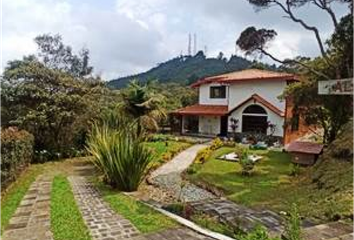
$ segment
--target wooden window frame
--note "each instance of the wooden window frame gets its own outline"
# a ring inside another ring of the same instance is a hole
[[[213,99],[225,99],[226,97],[226,86],[210,86],[210,98]],[[219,89],[220,93],[217,97],[217,94],[215,92],[216,89]]]

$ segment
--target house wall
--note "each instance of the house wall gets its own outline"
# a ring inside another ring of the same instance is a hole
[[[293,116],[293,112],[294,106],[291,99],[289,97],[286,101],[285,122],[284,142],[284,146],[302,137],[308,133],[309,133],[310,129],[311,128],[315,129],[315,127],[313,126],[308,126],[305,121],[303,117],[300,116],[298,130],[292,130],[291,124],[291,120]]]
[[[257,103],[254,103],[252,99],[250,101],[246,103],[242,106],[233,112],[231,114],[228,119],[228,121],[230,124],[230,118],[234,118],[239,120],[238,129],[237,127],[236,132],[242,132],[242,114],[245,108],[246,108],[250,105],[254,105],[252,104],[258,105],[264,108],[267,113],[267,121],[269,121],[272,123],[276,124],[276,126],[275,131],[273,135],[276,136],[283,137],[283,132],[284,118],[276,114],[261,104]],[[232,132],[231,126],[228,123],[228,132]],[[268,129],[266,134],[270,134],[270,129]]]
[[[229,110],[233,109],[252,95],[256,93],[257,94],[280,109],[280,110],[285,111],[285,101],[280,101],[277,97],[282,94],[286,86],[286,81],[281,81],[266,81],[265,82],[259,81],[249,81],[245,82],[235,83],[229,86]]]
[[[220,133],[220,117],[218,116],[199,116],[199,133],[207,135],[216,135]]]
[[[316,159],[316,155],[312,154],[301,153],[293,152],[291,154],[292,158],[292,162],[295,163],[303,165],[313,165],[315,163]]]
[[[226,98],[222,99],[214,98],[210,98],[210,87],[213,86],[223,86],[220,84],[212,83],[210,84],[205,84],[200,86],[199,89],[199,104],[218,105],[228,105],[228,94],[229,96],[228,86],[226,86]]]

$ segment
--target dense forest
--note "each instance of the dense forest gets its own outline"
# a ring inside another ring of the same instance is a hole
[[[203,51],[199,51],[195,56],[179,56],[160,64],[157,66],[143,73],[115,79],[111,80],[108,84],[109,87],[114,88],[120,88],[125,87],[130,80],[137,79],[141,82],[145,82],[151,79],[157,80],[161,83],[170,83],[172,82],[184,84],[190,84],[201,78],[218,74],[240,70],[252,67],[254,66],[258,68],[258,63],[249,61],[247,59],[234,55],[230,57],[230,59],[225,58],[221,51],[217,58],[206,58]],[[263,65],[269,68],[275,68],[275,66],[269,66]]]

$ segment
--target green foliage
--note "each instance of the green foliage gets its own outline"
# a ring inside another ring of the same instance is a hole
[[[42,151],[47,152],[42,157],[54,158],[69,157],[76,154],[76,149],[82,147],[91,121],[98,116],[100,111],[107,106],[110,101],[114,98],[114,94],[104,87],[102,82],[99,79],[91,77],[78,77],[69,70],[62,69],[56,65],[62,66],[61,52],[58,48],[59,52],[39,52],[39,55],[44,56],[38,59],[34,56],[24,57],[23,60],[17,60],[9,62],[5,70],[1,84],[2,117],[6,120],[2,122],[2,126],[17,126],[33,134],[35,138],[35,149],[38,153]],[[44,43],[44,39],[40,40],[40,49],[47,49],[56,48],[62,44],[56,40],[50,38],[49,42]],[[61,56],[55,56],[55,53]]]
[[[89,231],[83,220],[80,212],[77,206],[69,183],[65,176],[56,176],[53,181],[52,185],[51,200],[51,209],[50,213],[51,219],[51,229],[55,240],[67,240],[71,239],[84,240],[89,240],[93,239],[90,236]]]
[[[207,147],[198,151],[196,157],[194,161],[194,163],[201,164],[205,163],[211,155],[213,151],[212,151],[210,147]]]
[[[241,166],[242,170],[242,175],[250,176],[252,171],[253,171],[255,164],[255,162],[250,159],[249,158],[249,153],[247,149],[244,149],[241,154],[242,155],[238,155],[239,157],[239,162]]]
[[[280,240],[280,238],[272,237],[269,236],[266,229],[265,228],[261,226],[257,226],[254,230],[244,235],[239,235],[237,239],[242,240]]]
[[[124,191],[135,191],[147,173],[149,164],[152,159],[151,151],[143,144],[144,140],[142,136],[136,134],[136,131],[130,129],[130,125],[133,129],[136,122],[116,130],[109,129],[107,126],[102,126],[94,125],[93,130],[88,140],[87,149],[93,156],[93,162],[103,173],[106,181],[112,186]]]
[[[183,215],[185,211],[185,204],[183,203],[172,203],[174,204],[170,204],[164,208],[168,211],[171,212],[180,216],[184,216]]]
[[[223,146],[223,142],[218,138],[215,138],[212,142],[210,146],[205,148],[198,151],[196,157],[194,161],[194,163],[198,163],[202,164],[206,162],[211,156],[214,151]]]
[[[89,65],[89,50],[85,48],[81,49],[78,55],[73,54],[71,47],[63,44],[61,36],[57,34],[53,36],[48,34],[43,34],[45,35],[40,35],[35,38],[35,41],[38,46],[38,58],[44,63],[46,67],[53,69],[58,69],[66,72],[73,76],[78,77],[83,77],[88,75],[92,73],[93,67]]]
[[[197,89],[189,88],[181,84],[175,83],[162,83],[154,82],[152,88],[157,92],[164,96],[163,107],[168,111],[176,110],[176,109],[180,108],[197,103],[198,101],[198,93]]]
[[[193,183],[210,186],[210,189],[215,188],[223,192],[227,198],[237,203],[249,206],[261,206],[277,210],[275,211],[287,209],[286,199],[293,197],[288,194],[289,190],[285,191],[279,191],[281,188],[289,185],[290,188],[289,165],[291,162],[291,158],[289,154],[281,152],[258,150],[250,151],[251,154],[256,154],[264,157],[257,163],[252,177],[245,177],[242,173],[242,169],[240,164],[233,162],[225,161],[221,161],[217,158],[221,156],[235,151],[235,148],[223,147],[214,152],[207,162],[203,164],[194,164],[199,167],[194,174],[185,176]]]
[[[121,215],[125,218],[132,222],[133,225],[137,227],[137,229],[143,233],[148,233],[161,231],[161,230],[175,227],[178,225],[170,218],[165,216],[131,197],[125,195],[121,193],[117,192],[101,183],[97,183],[98,187],[103,195],[104,200],[109,203],[112,209],[116,212]]]
[[[14,128],[1,129],[1,187],[4,189],[7,185],[15,180],[21,170],[25,169],[31,162],[33,157],[33,149],[34,139],[33,135],[24,130],[20,130],[20,131]]]
[[[156,141],[154,142],[148,142],[144,143],[147,147],[151,149],[153,155],[154,161],[153,160],[154,163],[159,162],[158,166],[163,163],[170,160],[180,152],[185,149],[189,147],[190,145],[189,143],[172,141]],[[157,167],[156,164],[155,167]]]
[[[293,162],[290,166],[289,175],[292,176],[298,176],[300,174],[301,170],[301,166],[298,164],[294,164]]]
[[[206,58],[202,52],[200,52],[194,56],[179,56],[158,65],[157,67],[153,68],[146,72],[139,74],[111,80],[108,84],[111,88],[123,88],[133,79],[137,79],[144,83],[151,79],[157,79],[161,83],[168,83],[175,82],[183,85],[192,83],[201,78],[225,73],[245,69],[250,67],[251,62],[250,62],[244,58],[233,55],[227,62],[223,59],[211,58]]]
[[[301,235],[301,221],[297,205],[294,203],[293,203],[289,212],[289,216],[287,216],[287,221],[285,227],[285,233],[286,239],[291,240],[301,240],[303,239]]]
[[[233,229],[229,226],[225,224],[219,222],[217,219],[213,218],[206,214],[205,214],[198,213],[191,216],[191,220],[200,226],[213,231],[216,232],[220,233],[233,238],[240,239],[238,238],[239,236],[238,231]]]
[[[353,78],[353,22],[352,1],[335,1],[339,3],[351,3],[345,16],[341,18],[339,22],[336,18],[336,14],[329,2],[323,1],[319,4],[315,1],[283,1],[275,0],[271,1],[253,0],[248,1],[255,6],[258,11],[266,8],[279,7],[288,18],[314,34],[321,52],[321,57],[311,58],[304,56],[299,56],[293,59],[280,59],[266,51],[266,47],[267,43],[273,40],[276,35],[274,30],[259,29],[258,31],[255,27],[249,27],[243,31],[237,41],[237,45],[247,54],[258,53],[268,56],[273,60],[283,64],[280,68],[288,72],[292,72],[303,77],[299,83],[288,85],[288,89],[284,95],[286,98],[294,103],[294,116],[302,116],[308,125],[321,126],[324,130],[324,134],[323,139],[324,143],[330,143],[334,140],[344,124],[352,117],[353,111],[352,105],[353,101],[353,96],[337,95],[319,95],[317,87],[319,81],[332,79]],[[303,7],[306,3],[327,11],[332,19],[334,26],[334,31],[324,44],[318,27],[308,25],[307,21],[294,15],[293,11],[297,8]]]
[[[158,123],[162,119],[166,118],[166,113],[163,107],[164,96],[156,92],[152,87],[150,82],[143,85],[136,81],[131,81],[126,89],[122,90],[121,94],[123,99],[123,103],[120,106],[123,114],[125,114],[133,119],[138,121],[138,131],[139,133],[143,127],[146,130],[155,131],[159,128]]]
[[[214,151],[223,146],[223,143],[220,138],[215,138],[212,142],[210,148],[210,149]]]

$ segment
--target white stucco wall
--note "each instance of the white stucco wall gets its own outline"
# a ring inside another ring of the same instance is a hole
[[[257,94],[277,107],[281,110],[285,112],[285,101],[279,101],[277,97],[282,94],[286,86],[286,81],[267,81],[263,82],[259,81],[249,81],[245,82],[235,83],[229,86],[229,101],[228,105],[230,110],[234,108],[251,96],[256,93]]]
[[[200,104],[217,105],[228,105],[228,86],[226,86],[226,98],[222,99],[214,98],[210,98],[210,87],[213,86],[223,86],[219,84],[211,83],[213,84],[205,84],[200,86],[199,89],[199,102]]]
[[[199,116],[199,133],[207,135],[216,135],[220,133],[220,117],[216,116]]]
[[[268,109],[264,106],[262,104],[256,103],[255,103],[251,100],[236,110],[229,116],[228,121],[228,131],[232,133],[232,130],[230,126],[230,118],[234,118],[239,120],[238,127],[236,131],[237,132],[242,132],[242,114],[245,108],[246,108],[250,105],[254,104],[259,105],[264,108],[267,113],[267,120],[276,125],[275,131],[273,135],[276,136],[283,137],[283,130],[284,118],[276,114],[272,111]],[[270,134],[270,129],[268,129],[266,134]]]

